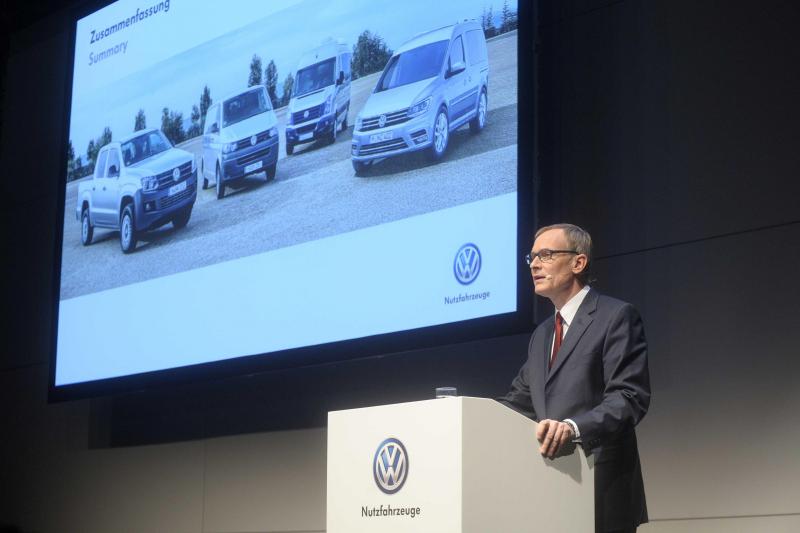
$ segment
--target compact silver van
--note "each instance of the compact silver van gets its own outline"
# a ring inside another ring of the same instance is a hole
[[[480,24],[474,20],[420,34],[398,48],[389,60],[375,88],[356,118],[351,147],[351,159],[356,175],[362,175],[372,163],[378,160],[426,148],[434,161],[441,159],[447,148],[450,133],[468,122],[472,131],[476,133],[482,130],[486,123],[489,65],[485,38]]]
[[[275,177],[278,157],[279,139],[277,120],[265,87],[260,85],[251,87],[228,97],[210,106],[206,115],[201,164],[202,185],[204,189],[208,188],[210,178],[215,179],[217,199],[224,198],[226,183],[234,182],[254,173],[265,172],[267,181]]]
[[[301,58],[295,72],[292,94],[287,110],[286,139],[286,154],[292,155],[296,145],[318,141],[335,142],[338,130],[347,130],[348,125],[347,118],[350,106],[351,64],[352,53],[345,42],[328,39],[318,47],[304,54]]]

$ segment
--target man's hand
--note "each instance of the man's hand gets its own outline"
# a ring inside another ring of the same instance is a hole
[[[573,431],[569,424],[554,420],[546,419],[539,422],[536,435],[537,439],[540,444],[540,453],[544,456],[553,459],[566,444],[570,443],[575,436]]]

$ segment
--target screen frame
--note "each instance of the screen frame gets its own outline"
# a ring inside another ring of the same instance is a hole
[[[528,98],[518,98],[517,146],[517,247],[519,258],[516,267],[517,311],[485,317],[342,341],[277,351],[130,375],[56,386],[57,342],[61,284],[62,253],[67,177],[67,144],[70,129],[75,45],[78,20],[113,3],[108,0],[99,0],[85,3],[71,10],[68,49],[69,64],[62,110],[61,163],[56,194],[58,201],[53,263],[52,321],[50,331],[48,402],[57,402],[120,394],[207,381],[222,380],[238,376],[312,367],[339,362],[352,362],[379,357],[397,357],[404,352],[530,332],[534,325],[534,304],[528,267],[521,259],[530,247],[537,209],[536,164],[537,127],[534,113],[538,92],[537,88],[534,32],[535,26],[535,9],[532,3],[522,1],[518,3],[517,55],[518,96],[526,86]]]

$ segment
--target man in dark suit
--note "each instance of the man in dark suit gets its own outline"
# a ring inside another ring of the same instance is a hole
[[[555,314],[536,328],[529,342],[528,358],[502,402],[538,422],[537,437],[542,455],[552,458],[568,451],[572,442],[580,443],[586,454],[595,456],[595,523],[597,532],[634,532],[639,524],[648,522],[645,495],[634,427],[647,412],[650,398],[647,346],[641,319],[635,308],[629,304],[600,294],[588,286],[588,267],[591,260],[591,236],[581,228],[568,224],[558,224],[539,229],[528,260],[536,294],[549,299],[555,305]]]

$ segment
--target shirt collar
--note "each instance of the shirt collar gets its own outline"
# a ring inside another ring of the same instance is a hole
[[[571,324],[581,304],[590,290],[590,286],[586,285],[571,298],[561,309],[555,311],[561,314],[563,322],[568,326]]]

